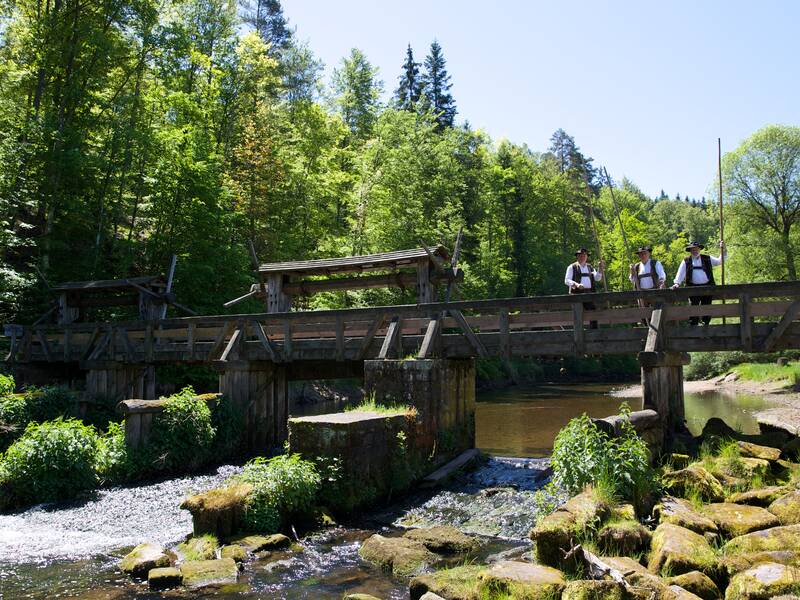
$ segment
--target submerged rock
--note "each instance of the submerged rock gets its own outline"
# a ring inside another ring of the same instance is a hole
[[[455,554],[466,553],[476,550],[479,545],[476,539],[463,533],[452,527],[448,526],[438,526],[433,528],[415,529],[411,530],[405,533],[403,537],[421,542],[426,548],[434,552],[441,553]]]
[[[698,571],[693,571],[674,577],[669,578],[667,581],[669,585],[676,585],[693,594],[705,600],[717,600],[722,598],[722,594],[716,584],[706,575]]]
[[[769,512],[775,515],[783,525],[790,525],[800,523],[800,490],[794,490],[773,501],[768,507]]]
[[[419,600],[427,593],[433,593],[447,600],[470,600],[479,598],[478,583],[478,575],[485,567],[477,565],[465,565],[449,569],[440,570],[430,574],[422,575],[412,578],[409,588],[410,600]]]
[[[380,600],[380,599],[372,595],[364,593],[351,593],[353,594],[348,594],[344,596],[343,600]]]
[[[494,593],[504,593],[532,600],[549,600],[560,595],[565,585],[565,581],[562,572],[556,569],[542,565],[516,561],[500,561],[478,574],[479,586],[483,594]]]
[[[763,508],[754,506],[729,503],[716,503],[703,506],[703,513],[714,521],[724,536],[731,538],[759,530],[766,529],[780,525],[778,519],[770,512]]]
[[[663,498],[660,504],[656,505],[653,512],[656,519],[661,523],[669,523],[686,528],[701,534],[708,532],[717,533],[718,529],[716,523],[693,507],[691,503],[684,499],[667,496]]]
[[[183,501],[180,506],[191,513],[193,521],[193,535],[212,534],[222,539],[228,537],[238,530],[248,497],[253,487],[249,484],[239,484],[222,488],[213,489],[202,493],[191,496]]]
[[[708,501],[721,501],[724,497],[724,490],[719,480],[706,469],[698,464],[693,464],[686,468],[662,475],[662,482],[665,489],[678,496],[683,496],[695,493]]]
[[[235,545],[228,545],[221,548],[220,553],[220,558],[230,558],[239,563],[245,562],[247,558],[247,550],[242,546],[233,544]]]
[[[437,561],[439,557],[428,550],[422,542],[402,537],[385,537],[376,533],[365,541],[359,550],[359,556],[366,561],[379,567],[383,570],[398,576],[410,576],[420,571],[427,566]]]
[[[735,575],[731,580],[725,594],[725,600],[750,600],[771,598],[778,595],[795,592],[800,585],[800,568],[774,563],[764,563]]]
[[[224,558],[213,560],[188,561],[180,565],[180,571],[183,577],[183,582],[186,587],[193,588],[198,588],[213,585],[231,584],[236,583],[238,576],[238,567],[232,558]]]
[[[171,567],[157,568],[151,569],[148,574],[148,584],[151,590],[161,590],[168,589],[180,586],[183,581],[183,576],[178,568]]]
[[[754,506],[766,507],[776,500],[791,490],[786,486],[768,486],[748,491],[735,493],[726,498],[726,502],[732,503],[753,505]]]
[[[787,550],[800,551],[800,525],[787,525],[758,531],[734,538],[726,543],[723,547],[723,553],[728,556],[736,554],[778,550]]]
[[[598,544],[602,552],[627,555],[648,551],[652,534],[648,529],[635,520],[609,522],[601,528],[597,535]]]
[[[714,572],[717,566],[714,552],[703,536],[685,528],[667,523],[663,523],[657,527],[653,535],[651,551],[648,566],[650,572],[658,574],[666,573],[677,575],[696,570],[703,572]]]
[[[285,548],[291,546],[291,539],[285,535],[281,534],[273,534],[268,536],[258,535],[250,535],[235,537],[228,540],[231,545],[239,545],[249,552],[254,553]]]
[[[614,581],[584,580],[575,580],[567,583],[561,596],[561,600],[627,600],[628,596],[623,585]]]
[[[170,566],[170,560],[162,547],[155,544],[145,543],[137,546],[120,561],[120,569],[124,572],[134,577],[143,579],[147,577],[148,573],[151,569]]]

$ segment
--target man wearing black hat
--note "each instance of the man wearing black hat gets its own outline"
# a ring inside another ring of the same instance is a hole
[[[677,272],[672,288],[676,290],[685,280],[688,287],[696,286],[715,285],[712,267],[720,265],[726,256],[724,241],[720,241],[719,245],[722,257],[715,257],[701,253],[705,246],[695,241],[687,245],[685,250],[691,253],[681,263]],[[690,305],[710,305],[713,300],[712,296],[690,296]],[[690,317],[690,325],[698,325],[699,317]],[[712,316],[702,316],[704,325],[709,325]]]
[[[641,290],[653,289],[655,288],[664,289],[666,281],[666,275],[663,267],[659,260],[651,260],[651,255],[652,249],[648,246],[642,246],[636,251],[641,262],[630,265],[630,273],[629,278],[632,283],[635,283],[637,288]]]
[[[567,285],[570,294],[591,293],[595,291],[595,282],[601,281],[603,276],[604,263],[601,259],[598,263],[598,268],[596,271],[588,262],[589,251],[585,248],[580,248],[575,253],[576,261],[568,266],[565,275],[565,285]],[[593,310],[596,308],[594,302],[584,302],[583,306],[585,310]],[[592,321],[589,328],[596,329],[598,325],[596,321]]]

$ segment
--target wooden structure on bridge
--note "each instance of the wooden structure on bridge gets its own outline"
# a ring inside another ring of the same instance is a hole
[[[368,288],[397,287],[404,289],[415,289],[418,303],[429,303],[435,301],[437,285],[463,279],[463,273],[455,273],[451,267],[449,253],[442,245],[375,254],[325,259],[259,264],[253,251],[254,270],[259,280],[247,294],[226,303],[226,308],[250,298],[256,297],[264,301],[268,313],[288,312],[291,308],[293,297],[308,296],[327,291],[343,291]]]

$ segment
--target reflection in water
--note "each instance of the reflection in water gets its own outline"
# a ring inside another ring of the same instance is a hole
[[[758,424],[754,416],[755,413],[777,405],[767,401],[764,397],[747,394],[735,393],[731,391],[709,391],[699,393],[685,394],[684,403],[687,423],[690,430],[694,435],[699,435],[708,419],[717,416],[734,429],[747,434],[757,434],[759,430]]]

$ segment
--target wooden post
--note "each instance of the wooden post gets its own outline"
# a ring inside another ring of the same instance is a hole
[[[283,286],[283,274],[279,273],[270,273],[267,278],[267,313],[288,312],[291,308],[291,297],[284,293]]]
[[[57,323],[61,325],[67,325],[80,319],[80,309],[77,307],[73,307],[69,305],[67,292],[64,292],[59,295],[58,304],[58,308]]]
[[[432,266],[428,258],[417,260],[417,280],[416,287],[418,304],[435,302],[436,298],[435,287],[431,281],[430,274]]]
[[[643,408],[656,410],[663,424],[666,436],[670,437],[674,432],[684,428],[685,415],[684,406],[683,373],[683,365],[689,364],[690,359],[688,354],[677,352],[655,352],[645,351],[639,353],[639,361],[641,368],[641,375],[643,402]]]

